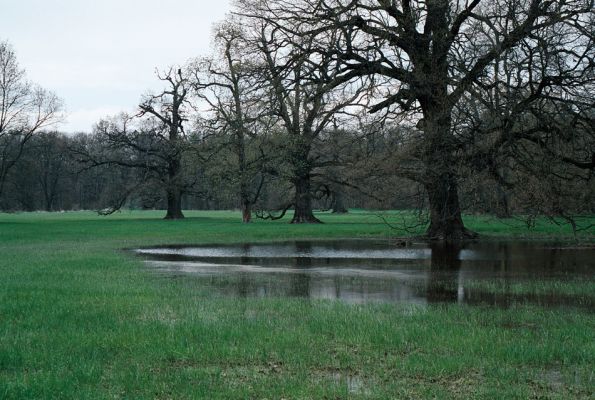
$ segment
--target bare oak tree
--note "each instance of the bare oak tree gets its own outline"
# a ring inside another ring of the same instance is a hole
[[[72,149],[86,169],[109,165],[120,167],[133,172],[127,184],[114,199],[111,206],[103,212],[110,213],[120,209],[132,193],[154,186],[163,191],[167,202],[167,211],[165,219],[184,219],[182,208],[182,194],[193,186],[194,178],[184,166],[185,157],[191,152],[192,147],[187,139],[184,125],[188,120],[192,108],[189,103],[190,91],[190,84],[182,69],[172,68],[157,74],[159,79],[167,84],[162,93],[146,95],[139,106],[139,112],[132,116],[125,114],[101,121],[96,125],[94,135],[96,139],[90,146],[83,145]]]
[[[326,49],[327,54],[341,63],[336,75],[349,81],[354,74],[377,77],[376,81],[384,80],[384,85],[376,88],[375,97],[384,92],[384,99],[378,101],[371,111],[381,110],[409,115],[421,133],[414,156],[419,162],[416,175],[407,170],[407,176],[424,185],[429,199],[430,221],[427,234],[430,238],[452,241],[475,236],[464,227],[459,199],[460,166],[465,163],[466,139],[460,133],[464,127],[458,126],[457,114],[468,98],[484,99],[492,87],[502,92],[505,87],[527,86],[520,98],[500,97],[500,102],[511,109],[517,106],[525,108],[557,92],[560,99],[577,99],[578,92],[565,92],[565,88],[593,84],[593,0],[334,0],[263,0],[252,3],[263,17],[277,29],[289,32],[308,32],[302,40],[315,43],[317,38],[336,31],[337,37]],[[492,72],[503,59],[514,58],[519,51],[530,51],[521,70],[512,82],[507,82],[499,72]],[[592,169],[590,160],[578,159],[577,163]],[[593,107],[592,91],[585,101]],[[486,76],[498,77],[488,84]],[[502,135],[507,136],[510,130],[504,127]],[[395,173],[400,174],[400,166],[395,164]]]
[[[257,5],[245,1],[243,14],[247,20],[246,25],[250,27],[250,39],[253,51],[261,57],[263,82],[268,86],[268,98],[270,113],[278,119],[282,134],[279,153],[287,167],[281,170],[293,187],[293,199],[283,207],[284,212],[293,205],[294,213],[291,223],[319,223],[312,210],[313,193],[317,192],[314,179],[320,175],[320,169],[335,164],[327,159],[323,159],[315,151],[324,139],[326,130],[331,129],[331,123],[342,115],[357,112],[354,108],[361,100],[363,85],[356,85],[343,77],[335,56],[325,51],[320,51],[321,47],[338,39],[334,31],[313,40],[303,39],[303,32],[278,29],[270,14],[261,13]]]
[[[186,186],[185,178],[183,174],[182,163],[182,156],[186,149],[184,124],[188,119],[187,115],[189,106],[190,84],[187,77],[183,74],[182,69],[169,68],[165,73],[158,73],[158,78],[168,86],[164,91],[156,95],[147,95],[139,106],[140,110],[139,117],[147,115],[155,118],[161,124],[158,134],[168,144],[164,150],[167,166],[167,179],[164,181],[167,199],[167,213],[164,219],[180,219],[184,218],[182,211],[182,195]]]

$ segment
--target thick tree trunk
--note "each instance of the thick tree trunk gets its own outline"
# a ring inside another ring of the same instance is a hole
[[[441,110],[434,113],[428,111],[425,121],[425,130],[427,145],[425,162],[426,166],[425,187],[428,195],[430,214],[430,224],[426,233],[427,237],[432,240],[438,240],[448,242],[456,242],[478,236],[464,227],[458,195],[458,185],[456,173],[456,163],[455,154],[456,144],[450,130],[450,119],[449,112]]]
[[[333,205],[332,209],[332,213],[341,214],[349,213],[344,203],[344,198],[342,193],[339,189],[333,193],[334,197]]]
[[[182,210],[182,194],[180,188],[175,187],[168,190],[167,195],[167,213],[164,219],[183,219],[184,217]]]
[[[456,153],[458,149],[458,143],[452,132],[452,116],[453,104],[449,97],[449,66],[448,53],[451,46],[449,20],[449,2],[445,0],[438,0],[427,3],[428,10],[425,28],[432,39],[420,44],[419,52],[414,54],[413,59],[416,81],[412,86],[416,98],[419,102],[423,112],[423,120],[419,121],[418,127],[424,131],[423,146],[423,160],[426,167],[423,182],[428,195],[430,212],[430,224],[426,233],[429,239],[447,242],[457,242],[474,235],[466,230],[463,223],[458,195]]]
[[[460,241],[472,235],[465,228],[462,219],[458,196],[457,183],[455,177],[450,173],[447,172],[437,176],[425,187],[428,193],[430,212],[430,224],[426,233],[429,239],[450,242]]]
[[[167,188],[167,212],[164,219],[183,219],[184,217],[182,210],[182,191],[180,181],[182,170],[180,154],[175,154],[169,161]],[[178,140],[176,127],[172,127],[170,133],[170,142],[175,146]]]
[[[313,215],[310,188],[310,179],[308,175],[304,177],[296,178],[294,185],[295,185],[294,215],[291,224],[302,223],[322,223]]]

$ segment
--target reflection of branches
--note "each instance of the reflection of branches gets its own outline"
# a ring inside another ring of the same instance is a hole
[[[418,192],[408,197],[417,198],[418,200],[418,206],[415,211],[410,214],[405,214],[401,212],[396,216],[400,217],[400,222],[389,222],[388,215],[380,212],[374,214],[379,218],[392,230],[402,230],[409,234],[415,234],[419,233],[420,228],[424,228],[427,227],[430,221],[430,213],[426,210],[425,201],[426,196],[423,190],[419,190]]]
[[[411,218],[407,218],[401,211],[398,215],[400,217],[400,221],[397,223],[390,223],[386,215],[379,212],[374,214],[381,219],[383,223],[393,230],[400,230],[404,231],[409,234],[415,234],[419,233],[419,228],[424,228],[428,226],[429,220],[429,214],[421,209],[420,209],[412,215],[418,215],[413,219],[414,223],[410,222],[413,220]]]

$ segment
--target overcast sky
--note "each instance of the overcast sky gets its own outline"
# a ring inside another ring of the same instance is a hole
[[[67,132],[90,131],[94,123],[104,116],[134,109],[142,94],[161,87],[154,73],[156,67],[166,67],[209,52],[213,24],[221,20],[230,9],[230,0],[0,0],[0,40],[7,40],[14,46],[20,66],[26,69],[28,79],[52,91],[64,100],[67,111],[67,121],[58,128]]]

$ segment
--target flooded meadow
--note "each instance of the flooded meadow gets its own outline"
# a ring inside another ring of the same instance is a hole
[[[508,307],[515,304],[535,304],[547,307],[571,306],[593,310],[595,306],[595,247],[558,243],[519,241],[493,241],[475,242],[457,246],[432,243],[399,244],[389,240],[341,240],[337,241],[298,241],[274,243],[250,243],[231,245],[171,246],[136,249],[136,253],[158,274],[177,279],[198,279],[221,294],[236,297],[294,297],[316,299],[333,299],[349,303],[367,303],[371,302],[424,304],[451,303]]]

